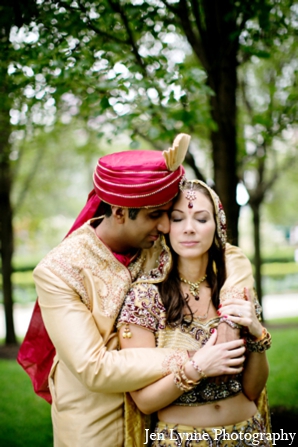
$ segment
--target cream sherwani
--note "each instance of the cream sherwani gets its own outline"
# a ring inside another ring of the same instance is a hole
[[[48,333],[56,349],[56,354],[50,375],[49,384],[52,397],[52,416],[55,447],[124,447],[124,392],[141,388],[158,379],[186,360],[187,353],[161,349],[135,349],[118,351],[117,334],[115,328],[115,322],[127,292],[143,265],[151,257],[144,251],[127,269],[114,257],[110,251],[97,237],[92,227],[85,224],[66,239],[46,256],[36,268],[34,274],[41,312]]]

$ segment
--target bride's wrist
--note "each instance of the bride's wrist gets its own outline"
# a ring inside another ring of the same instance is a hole
[[[192,358],[185,364],[185,369],[184,367],[185,373],[190,379],[195,381],[199,381],[206,377],[206,375],[204,371],[198,363]]]
[[[261,339],[261,338],[263,334],[263,327],[260,322],[260,324],[256,327],[249,331],[249,336],[254,339],[257,340]]]

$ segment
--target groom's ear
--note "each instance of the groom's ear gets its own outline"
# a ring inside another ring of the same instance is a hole
[[[124,222],[127,212],[127,210],[123,208],[114,206],[112,206],[112,214],[116,221],[121,224]]]

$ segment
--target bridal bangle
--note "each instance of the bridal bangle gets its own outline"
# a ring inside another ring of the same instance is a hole
[[[186,392],[191,390],[197,385],[198,385],[201,380],[206,377],[205,373],[199,367],[194,361],[195,360],[191,360],[190,362],[196,371],[198,371],[200,375],[199,379],[195,381],[191,379],[188,378],[185,373],[184,366],[185,365],[181,365],[178,370],[174,373],[174,382],[178,389],[179,388],[181,391]]]
[[[248,351],[253,352],[262,353],[269,349],[271,346],[272,341],[270,333],[268,332],[266,328],[263,328],[261,337],[257,338],[256,338],[249,336],[246,339],[246,347]]]
[[[194,369],[198,372],[200,376],[199,380],[201,380],[207,377],[203,370],[202,370],[196,362],[192,359],[190,362]]]
[[[219,323],[218,324],[222,323],[226,323],[227,324],[233,329],[240,329],[241,327],[241,325],[230,320],[225,316],[224,316],[219,319]]]

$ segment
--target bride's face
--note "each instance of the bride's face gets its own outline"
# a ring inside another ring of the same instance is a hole
[[[194,207],[188,208],[189,202],[185,197],[185,193],[180,193],[178,199],[175,203],[172,210],[170,219],[171,225],[169,236],[171,245],[174,251],[180,256],[186,258],[199,258],[208,252],[213,242],[216,229],[216,224],[214,218],[214,212],[213,205],[209,199],[204,194],[199,191],[195,191],[196,198],[192,203]]]

